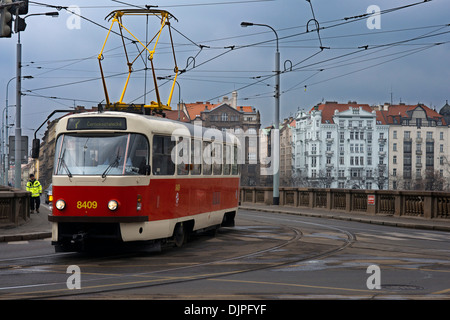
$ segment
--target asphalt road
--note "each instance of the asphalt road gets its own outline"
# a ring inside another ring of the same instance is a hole
[[[183,248],[166,247],[160,251],[134,246],[128,246],[120,250],[89,253],[55,253],[49,239],[0,243],[0,299],[93,299],[108,300],[112,299],[191,300],[235,300],[348,299],[450,299],[450,233],[444,232],[407,229],[353,222],[322,219],[291,215],[240,210],[238,215],[236,228],[221,228],[215,236],[209,234],[193,236]]]

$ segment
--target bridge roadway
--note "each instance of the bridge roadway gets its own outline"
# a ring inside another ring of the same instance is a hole
[[[450,250],[448,246],[450,233],[444,231],[404,228],[394,226],[280,213],[258,211],[248,207],[239,211],[236,228],[221,228],[216,235],[196,235],[182,248],[165,248],[161,251],[153,251],[134,246],[118,251],[87,254],[73,253],[54,253],[47,234],[41,229],[50,226],[43,219],[48,212],[44,209],[19,231],[0,230],[3,241],[0,245],[0,299],[169,299],[194,300],[263,299],[446,299],[450,299]],[[69,266],[79,266],[79,278],[73,277],[68,271]],[[68,289],[79,280],[80,289]]]

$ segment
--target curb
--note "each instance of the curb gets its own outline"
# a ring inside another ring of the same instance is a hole
[[[35,232],[33,233],[27,233],[12,235],[8,235],[0,236],[0,242],[7,242],[22,241],[35,240],[40,239],[51,238],[52,234],[51,232]]]

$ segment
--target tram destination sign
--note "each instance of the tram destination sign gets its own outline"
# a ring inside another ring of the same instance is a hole
[[[126,118],[116,117],[78,117],[74,118],[70,118],[67,123],[67,130],[127,130],[127,125]]]

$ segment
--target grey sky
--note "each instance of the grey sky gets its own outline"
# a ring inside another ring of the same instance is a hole
[[[207,101],[215,102],[234,90],[238,90],[238,105],[250,105],[260,110],[263,126],[271,125],[273,117],[275,34],[269,28],[256,26],[244,28],[239,25],[243,21],[269,25],[277,31],[281,56],[281,106],[280,117],[293,116],[298,109],[308,109],[323,100],[333,100],[345,103],[349,100],[372,104],[390,102],[392,96],[394,103],[402,102],[413,104],[420,102],[432,107],[441,108],[450,97],[449,20],[450,2],[445,0],[421,1],[353,0],[336,1],[310,0],[321,29],[319,35],[315,31],[306,33],[306,24],[314,16],[309,3],[305,0],[248,1],[171,1],[133,2],[137,5],[153,4],[171,12],[178,20],[172,22],[177,62],[180,69],[186,68],[189,57],[195,57],[195,68],[192,62],[178,79],[181,89],[181,98],[184,102]],[[108,28],[110,23],[104,19],[112,10],[127,8],[124,4],[112,1],[73,1],[45,1],[46,4],[63,6],[76,5],[85,19],[79,20],[62,8],[59,18],[37,16],[27,17],[27,28],[21,35],[23,68],[22,76],[31,75],[35,78],[23,81],[23,134],[31,135],[52,110],[69,108],[75,105],[94,106],[104,98],[97,58],[108,32],[93,22]],[[0,38],[0,105],[4,108],[7,82],[15,76],[15,65],[17,34],[10,39]],[[147,91],[144,85],[143,63],[138,58],[124,102],[144,103],[144,92],[148,92],[146,102],[156,99],[152,90],[151,70],[147,74]],[[119,36],[111,35],[105,50],[104,69],[107,76],[128,71]],[[170,75],[174,65],[168,45],[168,33],[165,29],[155,55],[155,67],[158,76]],[[352,18],[364,14],[371,5],[379,6],[383,13],[378,19],[380,29],[370,29],[366,23],[372,17]],[[107,78],[111,101],[118,101],[126,75]],[[125,25],[145,39],[145,17],[125,17]],[[31,2],[29,14],[56,10]],[[9,88],[9,105],[15,105],[15,82],[11,81]],[[158,21],[153,16],[149,21],[149,36],[155,33]],[[160,81],[162,100],[166,100],[169,86]],[[178,92],[177,86],[172,101],[172,108],[176,108]],[[417,5],[390,12],[386,10],[416,3]],[[10,122],[14,123],[14,108],[9,108]],[[136,51],[135,45],[127,45],[131,53]],[[311,20],[308,29],[314,29],[315,23]],[[44,127],[37,136],[43,136]]]

